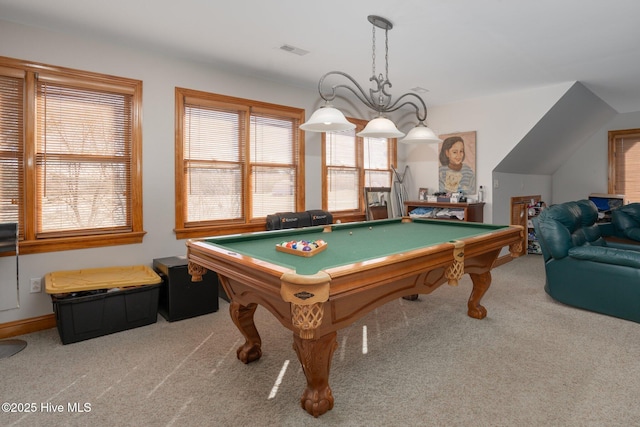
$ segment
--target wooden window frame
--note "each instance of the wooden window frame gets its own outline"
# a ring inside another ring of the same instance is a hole
[[[638,136],[640,139],[640,128],[633,129],[613,130],[608,132],[608,194],[618,194],[616,177],[617,161],[617,155],[616,142],[619,137],[632,136]],[[629,195],[625,194],[625,200],[629,203]],[[632,197],[630,201],[634,201]],[[636,200],[637,203],[640,200]]]
[[[28,254],[140,243],[146,233],[143,229],[142,192],[142,81],[96,73],[5,57],[0,57],[0,67],[24,71],[25,75],[24,137],[23,141],[24,147],[22,202],[20,208],[20,217],[22,232],[20,237],[19,248],[21,254]],[[131,222],[126,230],[91,229],[77,233],[64,233],[53,236],[37,236],[37,225],[38,187],[36,161],[36,126],[37,122],[36,99],[37,75],[46,76],[48,80],[63,82],[79,88],[104,90],[122,93],[128,93],[132,96],[131,127],[131,160],[129,188],[131,195],[129,205]]]
[[[358,208],[354,210],[332,212],[334,220],[339,220],[343,222],[362,221],[366,219],[366,210],[364,198],[365,177],[366,173],[364,162],[364,142],[365,138],[356,136],[356,165],[360,186],[358,193]],[[321,145],[322,149],[322,208],[328,211],[328,171],[326,145],[326,133],[323,133]],[[389,172],[391,175],[391,185],[393,182],[393,173],[392,168],[397,167],[397,139],[393,138],[389,138],[388,148]],[[368,122],[365,120],[348,117],[347,120],[356,125],[355,133],[363,130]]]
[[[246,213],[244,221],[232,220],[222,220],[200,224],[188,224],[185,211],[186,201],[186,186],[184,144],[185,100],[198,100],[204,104],[228,105],[237,108],[246,108],[249,112],[246,118],[247,124],[251,119],[251,112],[258,114],[268,111],[289,118],[294,118],[299,123],[303,123],[305,119],[304,109],[274,104],[184,88],[176,87],[175,92],[175,229],[176,239],[195,238],[228,234],[261,231],[266,230],[266,218],[251,218],[251,198],[244,197],[242,204]],[[295,211],[303,211],[305,207],[305,149],[304,132],[298,128],[297,135],[298,164],[296,166]],[[246,156],[243,171],[243,195],[251,194],[250,187],[252,181],[247,178],[251,170],[250,157]],[[245,138],[248,148],[250,143],[250,125],[244,127],[247,134]]]

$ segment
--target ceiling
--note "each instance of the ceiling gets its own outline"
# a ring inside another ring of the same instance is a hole
[[[421,96],[429,106],[443,105],[467,99],[567,82],[578,81],[620,113],[640,111],[640,3],[636,0],[417,0],[392,1],[370,0],[279,1],[237,0],[133,0],[88,1],[84,0],[0,0],[0,19],[138,47],[276,81],[314,89],[325,72],[339,70],[351,74],[365,88],[372,73],[372,27],[366,16],[373,14],[387,18],[395,25],[389,32],[389,77],[393,85],[390,93],[398,95],[418,86],[429,90]],[[377,73],[384,72],[384,32],[377,29]],[[302,57],[280,49],[285,44],[310,52]]]

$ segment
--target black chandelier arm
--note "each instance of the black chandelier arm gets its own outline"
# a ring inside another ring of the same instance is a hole
[[[411,92],[407,92],[399,97],[394,103],[384,110],[384,112],[392,112],[397,110],[401,108],[406,105],[409,105],[415,108],[417,118],[420,123],[425,123],[427,116],[427,107],[423,99],[419,96]],[[405,100],[404,102],[400,103],[405,97],[413,97],[419,101],[421,107],[424,114],[421,114],[421,108],[413,102],[409,100]]]
[[[371,109],[379,112],[379,106],[367,97],[366,93],[362,87],[348,74],[340,71],[332,71],[323,75],[319,80],[318,89],[320,95],[322,99],[329,102],[336,98],[336,89],[341,88],[345,88],[351,92],[364,104]],[[331,93],[327,94],[323,93],[322,86],[325,79],[332,75],[339,75],[344,77],[350,81],[357,89],[357,90],[350,86],[345,84],[339,84],[331,86]]]
[[[321,98],[327,102],[329,102],[335,99],[337,89],[343,88],[348,90],[352,93],[364,104],[371,109],[378,112],[383,113],[393,112],[407,105],[412,106],[416,111],[416,115],[419,122],[425,123],[427,115],[427,108],[423,99],[419,96],[413,93],[408,92],[399,97],[396,101],[390,104],[392,96],[385,90],[385,86],[392,87],[391,83],[387,80],[382,81],[382,79],[372,76],[369,81],[375,81],[378,87],[377,89],[369,89],[369,97],[366,92],[354,78],[344,72],[338,71],[332,71],[323,75],[319,80],[318,89]],[[333,75],[338,75],[344,77],[356,87],[345,84],[337,84],[330,87],[330,93],[323,93],[323,84],[326,78]],[[379,93],[384,95],[386,102],[378,102],[374,101]],[[405,98],[412,97],[419,101],[419,105],[412,101]]]

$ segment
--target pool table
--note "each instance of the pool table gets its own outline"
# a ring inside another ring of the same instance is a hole
[[[525,232],[521,226],[504,226],[465,222],[402,218],[381,220],[251,233],[190,240],[186,242],[190,273],[195,281],[208,269],[218,273],[221,283],[230,299],[230,316],[246,340],[237,350],[237,357],[244,363],[255,361],[262,356],[261,339],[254,323],[254,314],[258,304],[270,311],[283,326],[293,331],[293,345],[306,377],[307,386],[301,398],[301,405],[310,414],[317,417],[332,409],[334,401],[328,380],[332,356],[337,346],[337,331],[351,324],[379,306],[401,297],[411,299],[420,294],[429,294],[445,282],[455,286],[464,273],[469,273],[473,286],[468,303],[468,316],[479,319],[485,318],[487,311],[479,302],[491,284],[490,270],[503,248],[508,246],[511,256],[520,255]],[[276,246],[284,241],[326,241],[326,249],[311,256],[301,256],[276,250]]]

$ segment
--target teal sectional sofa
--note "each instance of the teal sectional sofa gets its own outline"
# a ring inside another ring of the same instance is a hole
[[[611,223],[603,226],[596,223],[598,213],[595,204],[587,199],[554,205],[544,210],[534,221],[534,228],[541,247],[546,275],[545,291],[554,299],[568,305],[640,323],[640,245],[618,238],[612,241],[605,238],[614,233]]]

